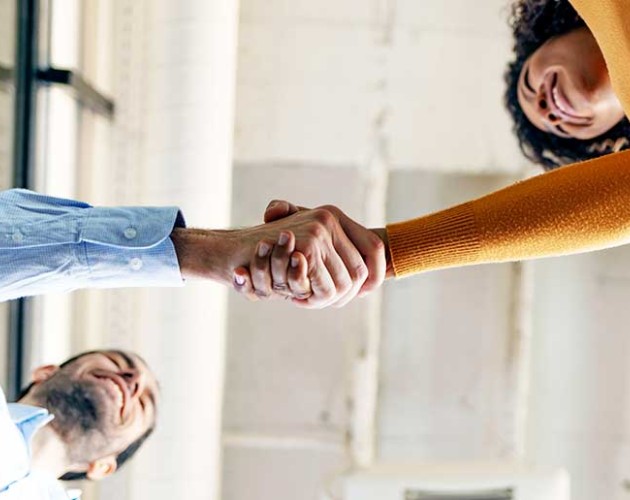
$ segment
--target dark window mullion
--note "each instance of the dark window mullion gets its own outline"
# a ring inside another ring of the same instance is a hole
[[[80,104],[111,120],[114,116],[115,106],[113,101],[97,90],[84,79],[80,73],[68,69],[50,68],[40,69],[37,73],[38,82],[44,84],[55,84],[65,86],[73,93]]]
[[[39,0],[17,0],[17,36],[15,69],[13,73],[15,88],[14,140],[13,147],[13,187],[33,188],[35,133],[35,81],[38,62],[37,55]],[[8,378],[7,396],[13,400],[17,397],[24,382],[23,375],[25,352],[25,335],[28,301],[24,299],[11,302],[9,315]]]

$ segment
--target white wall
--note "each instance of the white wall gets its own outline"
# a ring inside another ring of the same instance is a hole
[[[619,500],[627,498],[630,461],[628,414],[630,410],[630,372],[627,367],[630,350],[628,300],[630,289],[630,249],[623,248],[563,259],[555,259],[537,263],[535,270],[535,284],[533,357],[536,361],[532,376],[528,433],[528,456],[539,463],[547,465],[564,464],[572,474],[574,499],[604,498]]]
[[[254,491],[273,499],[321,499],[328,489],[340,493],[334,473],[355,459],[356,419],[376,420],[375,460],[525,460],[542,466],[567,467],[573,479],[573,499],[623,498],[628,459],[625,422],[627,381],[624,302],[626,250],[522,266],[487,266],[434,273],[386,285],[382,299],[368,306],[360,302],[345,310],[316,313],[289,311],[285,305],[247,304],[231,297],[224,423],[224,499],[250,499]],[[310,206],[335,201],[359,220],[375,220],[369,200],[386,200],[379,209],[390,221],[410,217],[478,195],[513,181],[525,166],[510,132],[509,120],[502,108],[502,73],[509,54],[506,0],[405,0],[340,1],[241,0],[235,149],[234,221],[242,225],[257,222],[268,199],[283,196]],[[365,347],[379,346],[379,378],[367,382],[378,389],[377,405],[358,415],[352,378]],[[383,322],[375,345],[370,345],[367,332],[375,306]]]
[[[377,224],[426,212],[506,184],[524,163],[517,153],[501,103],[502,73],[509,51],[502,1],[334,1],[242,0],[241,7],[235,148],[233,222],[244,225],[258,222],[269,199],[285,197],[307,206],[335,202],[359,221]],[[256,491],[262,498],[311,500],[338,489],[338,474],[355,461],[370,458],[370,445],[376,450],[372,459],[409,458],[503,458],[515,451],[513,380],[507,377],[511,333],[509,329],[514,273],[510,265],[441,273],[388,285],[382,300],[360,301],[345,309],[320,312],[293,311],[284,304],[249,304],[231,297],[225,398],[223,499],[246,500]],[[372,379],[358,382],[354,378],[370,356],[376,356]],[[441,176],[445,172],[468,174],[495,173],[477,178],[473,175]],[[379,391],[376,404],[370,405],[370,391]]]

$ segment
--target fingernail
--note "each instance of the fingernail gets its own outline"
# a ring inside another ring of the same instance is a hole
[[[258,256],[262,258],[267,256],[269,254],[270,250],[270,246],[264,242],[259,244],[258,251]]]
[[[243,286],[245,283],[245,279],[243,276],[236,274],[235,276],[234,274],[234,279],[235,283],[239,286]]]
[[[281,246],[283,246],[287,244],[289,240],[289,236],[286,233],[282,232],[284,233],[280,233],[278,240],[278,244]]]
[[[299,259],[296,257],[292,257],[291,260],[291,267],[295,268],[298,267],[299,263]]]

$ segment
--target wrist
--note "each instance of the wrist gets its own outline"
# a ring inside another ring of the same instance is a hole
[[[211,230],[180,228],[175,228],[171,234],[171,238],[177,255],[181,274],[185,279],[200,278],[212,280],[230,286],[234,268],[241,265],[241,261],[245,262],[245,256],[239,256],[242,251],[242,245],[238,245],[236,231],[224,230]]]
[[[395,277],[394,269],[392,263],[388,237],[386,228],[374,228],[369,229],[378,236],[382,241],[384,245],[385,250],[386,264],[386,279]]]

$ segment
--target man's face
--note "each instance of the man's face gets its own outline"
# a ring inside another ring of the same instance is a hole
[[[32,395],[39,404],[47,408],[56,417],[51,424],[66,443],[72,460],[78,463],[87,462],[109,455],[119,454],[155,424],[159,391],[156,379],[145,363],[135,354],[112,350],[89,353],[58,369],[54,370],[32,389]]]

